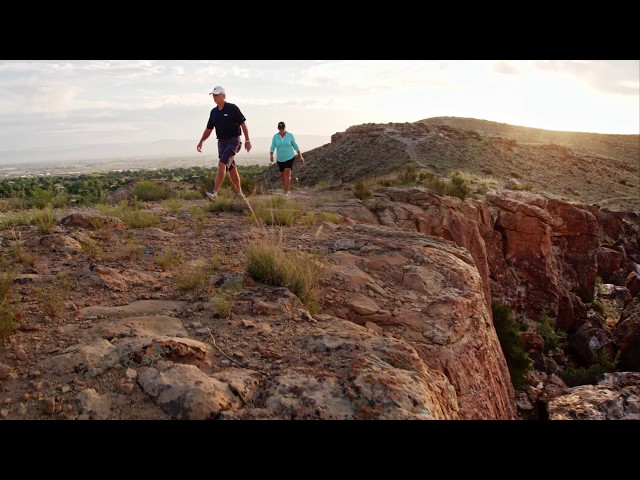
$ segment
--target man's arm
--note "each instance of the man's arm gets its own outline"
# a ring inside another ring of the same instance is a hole
[[[245,121],[240,126],[243,132],[245,139],[245,148],[248,153],[251,149],[251,142],[249,138],[249,135],[248,128]]]
[[[208,128],[206,129],[205,129],[202,135],[202,137],[200,141],[197,146],[197,151],[200,152],[202,151],[202,145],[205,140],[208,139],[211,134],[213,130]]]

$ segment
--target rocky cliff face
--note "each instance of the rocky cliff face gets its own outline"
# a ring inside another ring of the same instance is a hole
[[[493,154],[504,169],[525,168],[525,160],[543,151],[546,164],[583,161],[567,146],[526,146],[511,138],[489,140],[480,133],[420,123],[354,126],[307,158],[309,169],[299,171],[302,184],[320,170],[346,187],[326,192],[295,188],[292,198],[316,213],[339,213],[341,221],[270,229],[243,212],[244,204],[227,212],[203,210],[201,200],[187,202],[181,212],[172,212],[159,202],[145,202],[145,209],[162,218],[158,228],[130,228],[120,220],[105,218],[94,208],[68,210],[51,234],[42,234],[33,224],[0,230],[0,245],[19,271],[10,287],[19,305],[18,328],[4,339],[0,353],[0,418],[150,419],[515,419],[519,410],[535,411],[531,400],[548,405],[548,418],[635,418],[638,377],[633,375],[613,375],[606,384],[569,389],[556,374],[561,366],[531,375],[529,394],[515,394],[491,318],[491,299],[513,306],[519,319],[534,325],[544,309],[557,318],[557,326],[572,334],[567,342],[582,365],[592,365],[591,352],[619,353],[624,368],[638,369],[640,270],[640,219],[637,213],[611,211],[595,205],[584,206],[532,193],[498,189],[479,199],[444,198],[422,188],[379,188],[368,201],[355,200],[347,181],[404,168],[407,160],[431,163],[450,148],[460,166]],[[288,288],[257,284],[247,273],[246,248],[252,242],[277,244],[287,251],[315,253],[325,273],[320,312],[312,316]],[[588,298],[599,277],[612,283],[598,289],[626,310],[612,335]],[[197,275],[214,256],[220,263],[198,288],[185,287],[184,279]],[[228,313],[222,315],[213,300],[229,301],[222,290],[227,281],[240,286]],[[543,352],[544,340],[532,330],[526,336],[530,351]],[[175,272],[159,260],[178,258],[182,265]],[[376,162],[359,163],[356,151],[374,158]],[[196,208],[202,209],[202,219],[191,218]]]
[[[404,230],[347,220],[339,225],[295,226],[275,240],[261,225],[248,223],[238,211],[208,216],[203,221],[208,236],[194,235],[192,224],[165,210],[161,203],[148,202],[146,210],[165,217],[159,228],[130,229],[120,222],[92,222],[102,215],[89,208],[68,212],[51,234],[43,235],[34,227],[20,227],[21,248],[28,248],[36,260],[15,277],[15,291],[22,299],[19,328],[6,339],[0,354],[1,418],[135,419],[259,419],[514,419],[516,415],[513,390],[487,306],[482,279],[469,252],[449,241]],[[322,312],[312,317],[288,289],[255,284],[247,275],[242,256],[225,256],[222,264],[201,289],[176,288],[177,277],[196,274],[208,257],[224,253],[230,243],[241,253],[251,241],[278,241],[287,249],[322,253],[327,274]],[[229,317],[221,317],[209,296],[218,297],[218,287],[231,280],[242,285]],[[67,291],[58,311],[45,310],[42,291],[60,299],[62,277],[75,287]],[[185,262],[176,273],[153,260],[178,251]],[[103,246],[100,254],[86,252],[90,237]],[[317,194],[299,191],[297,201],[316,202]],[[9,248],[13,237],[6,230],[1,238],[3,248]],[[359,203],[343,198],[338,202],[364,212]],[[136,256],[127,248],[134,244],[141,248]],[[97,225],[113,225],[107,230],[95,231]]]

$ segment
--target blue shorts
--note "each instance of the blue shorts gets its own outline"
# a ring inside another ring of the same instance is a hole
[[[242,144],[239,137],[233,137],[226,139],[222,140],[218,140],[219,161],[226,165],[226,171],[232,170],[235,166],[235,155],[240,151]]]

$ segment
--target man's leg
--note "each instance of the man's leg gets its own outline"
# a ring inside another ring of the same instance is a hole
[[[239,175],[238,170],[236,166],[232,164],[232,163],[231,159],[229,162],[232,166],[232,167],[229,171],[230,180],[234,187],[236,191],[236,193],[242,193],[240,176]]]
[[[226,166],[223,162],[219,162],[218,167],[218,171],[215,182],[214,187],[214,192],[218,192],[224,180],[225,175],[226,171]]]

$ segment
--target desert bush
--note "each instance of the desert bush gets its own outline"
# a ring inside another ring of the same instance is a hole
[[[122,255],[121,256],[122,259],[131,261],[134,260],[138,260],[143,256],[144,247],[140,244],[134,239],[129,238],[125,240],[125,243]]]
[[[297,201],[288,199],[279,195],[274,195],[265,200],[259,201],[252,205],[253,214],[265,225],[271,225],[290,226],[294,224],[296,220],[304,215],[304,208],[303,204]],[[251,215],[251,212],[247,212],[247,215]]]
[[[506,361],[514,388],[518,390],[525,390],[527,387],[526,376],[531,367],[532,363],[525,350],[525,345],[520,333],[519,325],[513,317],[511,308],[494,300],[492,303],[492,310],[494,327]]]
[[[234,208],[234,199],[231,197],[222,197],[219,195],[217,199],[213,202],[208,202],[204,207],[205,212],[231,212]]]
[[[257,187],[257,183],[255,177],[241,176],[241,188],[244,194],[248,196],[256,193]]]
[[[41,233],[45,234],[49,234],[53,232],[57,219],[55,214],[51,206],[48,205],[43,208],[39,209],[35,209],[32,216],[31,223],[36,226]]]
[[[163,230],[172,232],[176,230],[181,226],[181,222],[177,219],[173,218],[169,219],[167,219],[162,226]]]
[[[91,220],[91,224],[96,232],[96,236],[104,240],[109,240],[113,237],[114,231],[114,226],[112,222],[108,218],[104,217],[93,217]]]
[[[138,182],[134,185],[133,196],[140,201],[154,201],[167,199],[171,197],[171,189],[167,186],[148,180],[145,180]]]
[[[215,316],[222,318],[229,318],[237,302],[237,296],[241,293],[242,287],[241,285],[234,285],[218,289],[216,293],[209,298],[209,302],[213,308]]]
[[[176,285],[179,289],[184,291],[199,290],[206,286],[209,275],[209,266],[205,264],[196,266],[197,267],[179,268],[174,274],[173,279]]]
[[[92,238],[86,237],[79,241],[82,250],[88,257],[92,259],[97,260],[101,259],[104,253],[102,248],[98,242]]]
[[[18,226],[31,225],[31,217],[25,213],[18,213],[14,214],[0,215],[0,230],[1,230]]]
[[[59,192],[54,195],[51,201],[52,206],[55,208],[62,208],[66,206],[70,203],[70,199],[69,195],[65,192]]]
[[[6,337],[12,333],[18,327],[18,323],[16,319],[17,311],[13,304],[5,303],[0,303],[0,338]]]
[[[355,197],[363,201],[369,198],[371,198],[372,194],[371,188],[362,181],[359,181],[354,184],[353,193]]]
[[[198,205],[193,205],[189,207],[189,213],[192,219],[192,220],[202,222],[206,217],[205,209],[202,207]]]
[[[46,207],[47,205],[51,205],[54,194],[51,190],[44,189],[40,188],[35,188],[32,193],[29,202],[29,206],[33,208],[42,209]]]
[[[195,190],[190,190],[182,189],[177,192],[177,198],[184,200],[195,200],[202,199],[202,192]]]
[[[183,252],[179,251],[176,252],[169,248],[162,253],[158,253],[154,255],[154,262],[165,271],[172,269],[184,262],[185,256]]]
[[[13,302],[11,291],[18,270],[15,266],[9,265],[5,262],[3,258],[0,258],[0,339],[9,335],[17,328],[18,324],[16,318],[17,310],[16,306]]]
[[[183,201],[181,199],[177,198],[171,198],[163,201],[163,206],[169,210],[171,212],[175,214],[176,213],[180,211],[183,205]]]
[[[66,297],[71,288],[70,282],[66,276],[60,276],[57,282],[42,288],[35,289],[33,292],[35,296],[39,301],[43,313],[53,319],[59,318],[63,311]]]
[[[0,259],[0,304],[4,304],[7,300],[17,274],[17,269],[16,267],[5,262],[4,259]]]
[[[299,297],[301,301],[311,313],[317,312],[321,306],[319,289],[323,276],[323,269],[317,260],[308,254],[298,254],[286,251],[279,245],[267,242],[249,244],[247,249],[248,273],[254,280],[270,285],[286,287]]]
[[[457,173],[452,176],[449,184],[447,184],[445,191],[447,195],[459,198],[464,201],[468,197],[471,191],[469,186],[464,179],[460,174]]]
[[[405,170],[398,175],[398,181],[400,185],[414,185],[416,182],[418,176],[416,168],[414,165],[407,165]]]
[[[337,224],[342,223],[343,217],[338,214],[332,213],[326,213],[324,212],[320,213],[315,212],[304,215],[299,219],[301,224],[309,226],[318,224],[326,221]]]
[[[444,195],[446,191],[447,187],[447,183],[439,179],[437,176],[433,175],[433,176],[428,177],[422,182],[422,186],[440,195]]]
[[[128,200],[123,200],[113,207],[106,205],[97,205],[97,208],[103,213],[108,216],[113,216],[119,218],[130,228],[144,228],[154,226],[160,223],[161,219],[158,215],[139,210],[135,201],[132,206]]]

